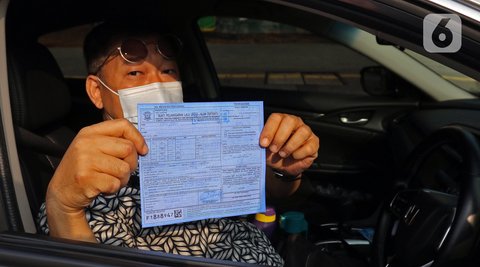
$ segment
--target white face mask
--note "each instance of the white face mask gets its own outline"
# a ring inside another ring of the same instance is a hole
[[[124,118],[125,118],[131,122],[136,126],[138,122],[137,109],[137,103],[166,103],[183,102],[183,95],[181,82],[177,81],[171,82],[157,82],[141,86],[121,89],[116,92],[106,85],[99,77],[97,80],[111,92],[119,96]]]

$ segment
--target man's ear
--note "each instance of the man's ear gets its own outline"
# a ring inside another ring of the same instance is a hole
[[[96,76],[92,75],[88,75],[86,79],[86,91],[89,97],[92,102],[98,109],[102,109],[103,107],[103,102],[100,90],[101,90],[100,85],[98,81]]]

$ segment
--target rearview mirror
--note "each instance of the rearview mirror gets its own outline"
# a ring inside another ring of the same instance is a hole
[[[394,46],[395,47],[402,51],[404,51],[404,48],[392,42],[386,40],[380,37],[376,36],[376,40],[377,44],[382,45]]]
[[[379,66],[373,66],[361,69],[361,83],[364,91],[370,95],[375,96],[395,96],[397,93],[396,84],[396,77],[394,73],[387,69],[383,67]]]

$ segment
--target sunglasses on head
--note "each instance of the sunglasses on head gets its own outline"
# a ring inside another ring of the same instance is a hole
[[[146,59],[148,55],[148,51],[147,44],[143,41],[138,39],[130,38],[125,40],[114,50],[108,55],[102,63],[97,69],[96,73],[98,73],[100,70],[106,63],[113,53],[118,51],[121,57],[127,62],[131,64],[140,63]],[[157,52],[165,59],[170,60],[177,58],[182,48],[182,44],[179,38],[173,35],[164,35],[156,41],[155,47]]]

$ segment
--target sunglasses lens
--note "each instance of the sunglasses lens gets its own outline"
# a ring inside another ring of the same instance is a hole
[[[127,39],[122,43],[120,47],[120,51],[122,55],[125,60],[131,63],[135,63],[144,60],[147,56],[148,52],[147,48],[143,42],[139,40],[133,39]]]
[[[163,36],[158,40],[157,47],[159,51],[162,56],[168,59],[170,59],[178,57],[179,53],[181,52],[182,44],[180,40],[175,36],[171,35],[166,35],[164,36]]]

